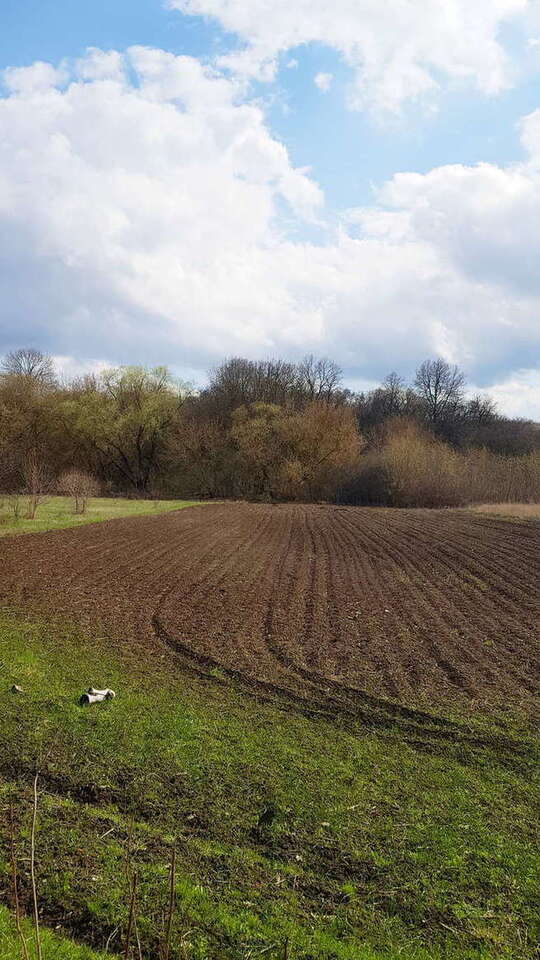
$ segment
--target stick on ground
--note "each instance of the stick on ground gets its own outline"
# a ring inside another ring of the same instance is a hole
[[[176,850],[173,846],[171,861],[169,880],[169,900],[163,954],[163,960],[168,960],[169,956],[172,922],[175,906],[175,882],[176,860]]]
[[[29,960],[28,948],[21,925],[20,908],[18,893],[18,885],[17,862],[15,843],[14,816],[13,811],[13,802],[10,800],[10,847],[11,859],[12,877],[14,900],[16,929],[20,942],[23,960]]]
[[[35,870],[35,841],[38,801],[37,784],[38,786],[38,773],[36,773],[34,780],[34,794],[33,811],[31,833],[31,880],[32,886],[36,950],[37,960],[42,960],[42,954],[40,933],[39,926],[39,916]]]

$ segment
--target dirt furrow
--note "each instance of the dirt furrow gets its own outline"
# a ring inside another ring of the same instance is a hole
[[[138,518],[19,538],[4,538],[0,543],[0,600],[75,617],[106,629],[114,642],[128,644],[141,652],[168,647],[176,652],[178,667],[216,678],[217,669],[262,696],[284,696],[300,707],[383,723],[394,717],[436,726],[437,719],[425,711],[444,702],[510,709],[517,703],[533,712],[539,709],[540,667],[540,524],[493,520],[459,511],[417,511],[308,505],[221,504],[154,517]]]

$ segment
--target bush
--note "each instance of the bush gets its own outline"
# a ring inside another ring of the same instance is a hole
[[[81,515],[85,513],[89,498],[99,495],[100,490],[99,485],[96,479],[90,475],[80,470],[72,469],[61,476],[58,482],[58,490],[62,493],[73,498],[74,502],[74,512]]]
[[[437,507],[496,502],[540,502],[540,451],[518,456],[500,455],[483,448],[472,448],[460,453],[421,428],[413,420],[395,419],[388,424],[379,439],[377,446],[365,457],[352,497],[356,502],[385,504],[404,507]]]

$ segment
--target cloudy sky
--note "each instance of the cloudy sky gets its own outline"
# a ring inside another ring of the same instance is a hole
[[[540,419],[540,0],[291,0],[1,0],[0,39],[0,353],[20,345],[35,345],[53,354],[67,373],[115,363],[165,363],[196,383],[223,356],[328,355],[340,362],[351,385],[370,385],[394,368],[408,377],[422,358],[438,355],[465,367],[472,387],[492,393],[507,413]]]

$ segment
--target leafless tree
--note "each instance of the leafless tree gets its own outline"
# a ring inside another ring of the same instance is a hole
[[[81,515],[85,513],[89,498],[99,495],[99,485],[95,478],[89,474],[77,469],[72,469],[63,474],[58,481],[58,488],[60,492],[73,498],[74,502],[74,512]]]
[[[451,365],[439,357],[435,360],[427,360],[423,362],[416,372],[415,386],[425,405],[428,419],[435,427],[450,414],[454,414],[463,403],[464,399],[463,389],[465,385],[465,376],[456,365]]]
[[[307,355],[298,366],[299,385],[302,391],[306,393],[310,401],[322,399],[329,400],[340,387],[342,379],[342,370],[335,362],[327,358],[316,359],[313,355]]]
[[[491,424],[496,422],[498,418],[495,402],[489,397],[484,397],[480,395],[476,395],[468,401],[465,410],[465,416],[468,421],[476,425]]]
[[[33,450],[27,455],[24,466],[24,493],[27,498],[27,504],[26,519],[34,519],[37,509],[46,499],[53,487],[53,482],[47,466],[37,450]]]
[[[12,375],[25,377],[45,386],[54,386],[56,379],[53,361],[51,357],[34,348],[22,348],[9,352],[2,360],[1,369],[2,373],[8,376]]]

